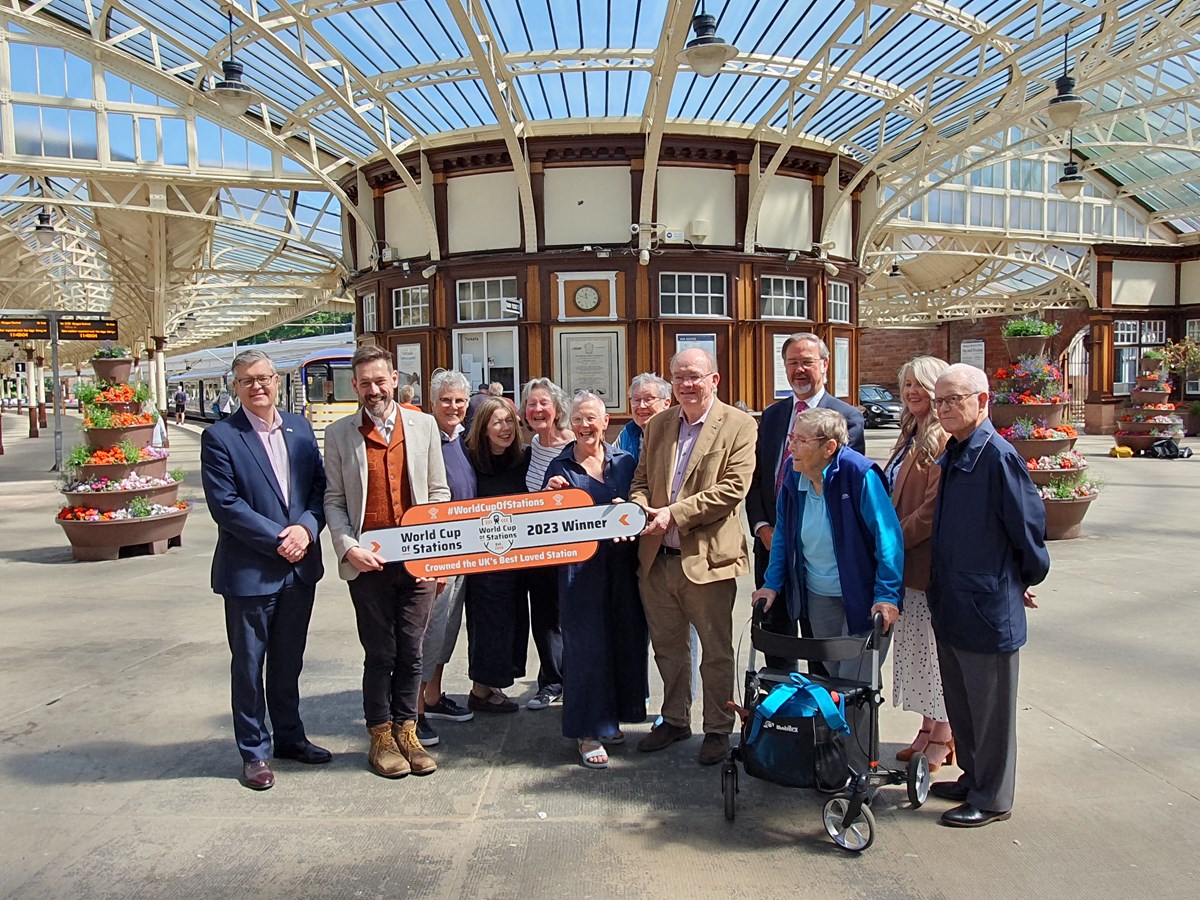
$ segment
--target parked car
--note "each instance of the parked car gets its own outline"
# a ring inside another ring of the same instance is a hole
[[[876,428],[885,425],[899,425],[902,408],[902,402],[895,397],[889,390],[879,385],[871,384],[864,384],[859,387],[859,405],[863,410],[866,428]]]

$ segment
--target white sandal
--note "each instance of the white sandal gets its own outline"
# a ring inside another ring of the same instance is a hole
[[[583,764],[586,768],[601,769],[608,767],[608,755],[602,743],[592,739],[578,739],[577,744]],[[588,750],[584,749],[585,744],[594,744],[593,749]],[[604,757],[603,761],[598,761],[598,757]]]

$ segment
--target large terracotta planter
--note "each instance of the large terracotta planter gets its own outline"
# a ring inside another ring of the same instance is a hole
[[[1009,362],[1016,363],[1023,357],[1028,357],[1048,355],[1051,337],[1047,336],[1024,336],[1022,337],[1009,337],[1003,338],[1009,353]]]
[[[1136,378],[1137,387],[1141,390],[1148,390],[1152,391],[1158,389],[1162,383],[1162,379],[1158,377],[1151,377],[1150,375],[1140,374]]]
[[[1056,426],[1062,423],[1066,404],[990,404],[989,409],[989,417],[997,429],[1009,427],[1019,418],[1028,418],[1035,422],[1044,421],[1047,426]]]
[[[145,477],[164,477],[167,471],[167,458],[149,460],[129,465],[86,465],[77,468],[80,479],[89,480],[105,477],[119,480],[134,472]]]
[[[1114,439],[1117,446],[1121,446],[1128,447],[1138,454],[1144,453],[1147,450],[1156,442],[1167,438],[1155,435],[1129,434],[1115,434]]]
[[[1072,448],[1073,439],[1068,438],[1049,440],[1010,440],[1011,444],[1024,459],[1037,459],[1043,456],[1061,453]]]
[[[1119,422],[1118,427],[1122,430],[1131,432],[1135,434],[1148,434],[1157,430],[1170,429],[1177,429],[1182,430],[1182,420],[1177,417],[1173,417],[1174,422]]]
[[[1130,398],[1130,402],[1136,405],[1162,403],[1166,402],[1169,395],[1169,391],[1165,390],[1138,389],[1131,392]]]
[[[138,402],[116,402],[98,401],[90,405],[108,409],[114,413],[126,413],[141,414],[141,410],[142,404]]]
[[[1057,480],[1075,483],[1082,479],[1088,468],[1086,465],[1080,467],[1065,469],[1046,469],[1028,470],[1033,483],[1040,486],[1048,485]]]
[[[190,508],[154,517],[91,522],[56,519],[71,543],[73,558],[80,561],[116,560],[123,548],[145,547],[151,555],[165,553],[169,544],[180,538]]]
[[[125,383],[129,381],[131,376],[134,362],[132,358],[118,358],[114,359],[94,359],[90,361],[97,378],[109,383]]]
[[[89,449],[95,450],[113,447],[127,440],[131,441],[136,448],[141,449],[150,445],[153,437],[154,423],[149,424],[115,428],[89,428],[84,431],[86,443]]]
[[[1082,532],[1082,522],[1091,503],[1098,496],[1094,494],[1086,497],[1061,500],[1043,499],[1046,515],[1046,539],[1051,540],[1064,540],[1078,538]]]
[[[118,510],[127,506],[129,502],[138,497],[145,498],[148,502],[164,505],[174,504],[177,499],[179,483],[157,487],[120,491],[84,492],[63,492],[66,504],[72,507],[94,508],[102,512]]]

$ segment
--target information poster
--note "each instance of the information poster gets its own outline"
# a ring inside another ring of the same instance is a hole
[[[960,350],[960,361],[986,371],[985,364],[985,342],[980,339],[969,339],[961,341]]]
[[[676,335],[676,354],[688,349],[697,348],[707,351],[715,360],[717,355],[717,335],[712,333],[681,333]]]
[[[407,343],[396,345],[396,367],[399,377],[398,390],[402,390],[407,384],[415,390],[411,401],[413,405],[423,406],[423,393],[421,380],[422,362],[422,346],[418,343]]]
[[[623,332],[612,329],[561,330],[558,334],[558,348],[557,373],[560,384],[569,396],[580,390],[588,391],[600,397],[608,410],[622,410],[624,406],[624,363]]]
[[[835,337],[833,350],[835,373],[834,396],[840,398],[847,398],[850,393],[850,339],[846,337]],[[857,397],[853,401],[857,404]]]
[[[774,334],[773,341],[774,398],[779,399],[792,396],[794,392],[788,377],[785,365],[782,358],[783,346],[791,334]]]

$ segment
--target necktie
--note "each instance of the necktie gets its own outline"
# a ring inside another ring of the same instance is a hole
[[[787,450],[786,439],[775,484],[775,492],[777,497],[781,489],[783,480],[787,471],[792,468],[792,456]],[[802,400],[798,400],[795,405],[795,415],[798,415],[808,409],[808,404]],[[794,418],[791,424],[794,424]]]

